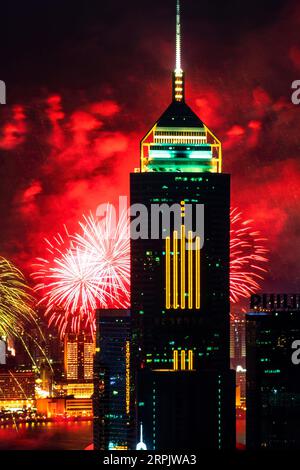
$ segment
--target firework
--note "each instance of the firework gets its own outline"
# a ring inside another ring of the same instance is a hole
[[[54,238],[53,242],[47,241],[50,260],[40,258],[36,264],[37,270],[33,275],[34,279],[40,282],[35,287],[36,292],[42,292],[42,298],[39,303],[46,306],[46,314],[49,318],[49,323],[58,327],[61,337],[67,332],[77,333],[83,329],[93,335],[95,330],[95,308],[112,308],[129,307],[129,278],[130,274],[129,237],[125,235],[128,227],[126,215],[122,215],[115,226],[111,210],[109,205],[107,215],[103,221],[96,220],[92,215],[84,218],[80,225],[82,232],[70,237],[66,230],[66,238],[59,235]]]
[[[111,307],[121,307],[125,308],[129,306],[130,290],[130,250],[129,227],[129,221],[126,211],[123,211],[117,221],[115,219],[113,206],[107,205],[106,215],[101,221],[95,219],[91,214],[88,218],[84,217],[84,222],[80,224],[82,230],[82,234],[77,234],[74,238],[80,247],[90,254],[92,258],[96,260],[96,271],[104,287],[104,292],[107,297],[107,304]]]
[[[116,222],[112,206],[108,205],[105,217],[101,220],[95,218],[92,214],[79,223],[81,232],[71,236],[66,232],[65,236],[57,235],[52,242],[46,240],[48,247],[48,259],[38,259],[37,270],[33,275],[34,279],[39,281],[35,288],[36,292],[43,293],[39,304],[45,305],[49,323],[55,325],[59,330],[62,337],[67,332],[77,333],[82,329],[92,334],[95,330],[95,308],[128,308],[130,298],[130,253],[129,222],[126,212],[122,213]],[[236,303],[242,298],[246,298],[257,290],[266,270],[262,265],[267,262],[265,243],[266,239],[262,238],[259,232],[252,229],[251,220],[243,220],[242,213],[235,209],[231,209],[230,251],[230,301]]]
[[[30,290],[26,283],[23,275],[13,264],[3,257],[0,257],[0,338],[10,339],[15,338],[21,343],[36,369],[39,370],[38,364],[33,357],[27,345],[28,341],[34,342],[50,366],[50,362],[44,349],[41,345],[45,340],[38,323],[38,319],[32,307],[35,300],[30,293]],[[28,332],[32,330],[37,333],[37,340]]]
[[[9,337],[19,337],[29,323],[36,321],[36,315],[32,309],[33,299],[29,292],[29,289],[21,272],[10,262],[4,258],[0,256],[0,336]]]
[[[268,260],[266,256],[268,252],[265,246],[266,239],[261,236],[260,232],[252,229],[252,220],[243,220],[242,214],[237,208],[231,209],[230,252],[230,299],[232,303],[236,303],[242,298],[247,298],[254,293],[260,288],[260,281],[264,280],[264,275],[267,271],[263,266]]]

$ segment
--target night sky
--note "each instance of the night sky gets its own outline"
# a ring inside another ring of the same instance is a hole
[[[0,52],[0,79],[7,83],[7,106],[0,106],[0,205],[1,217],[0,254],[11,259],[28,274],[33,258],[45,254],[44,238],[61,231],[64,223],[71,232],[79,227],[77,221],[104,201],[116,202],[119,195],[128,194],[129,174],[139,163],[139,141],[168,105],[171,98],[171,72],[174,67],[175,19],[175,0],[74,2],[62,0],[8,1],[1,6]],[[263,287],[264,291],[287,292],[299,291],[300,269],[300,200],[300,107],[291,103],[291,82],[300,78],[300,3],[292,0],[248,1],[182,0],[183,42],[183,66],[186,73],[186,101],[223,143],[224,171],[232,173],[232,206],[240,208],[269,241],[270,257],[269,272]]]

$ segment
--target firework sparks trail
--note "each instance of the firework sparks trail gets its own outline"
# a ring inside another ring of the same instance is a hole
[[[107,304],[116,308],[121,307],[125,308],[129,306],[130,286],[130,250],[129,223],[126,211],[123,211],[117,221],[115,220],[113,207],[107,204],[106,216],[101,220],[96,220],[92,215],[84,218],[84,223],[79,223],[82,229],[83,235],[78,234],[74,236],[79,246],[86,250],[97,262],[96,268],[105,288],[105,294],[108,295]],[[113,300],[113,305],[110,304]]]
[[[23,275],[13,264],[4,258],[0,256],[0,336],[18,337],[25,324],[36,321],[36,316],[31,306],[33,303],[33,298],[30,294]]]
[[[252,220],[244,220],[241,212],[236,207],[231,210],[230,251],[230,299],[232,303],[236,303],[242,298],[247,298],[254,293],[260,288],[260,283],[264,278],[264,274],[268,271],[264,266],[268,260],[267,255],[268,251],[265,245],[267,240],[261,236],[260,232],[252,228]]]
[[[32,338],[29,332],[31,328],[38,332],[41,341],[45,340],[44,336],[39,326],[37,316],[32,307],[35,300],[30,293],[30,289],[26,283],[23,275],[11,262],[0,256],[0,338],[15,338],[19,340],[38,371],[38,366],[30,352],[27,346],[27,341]],[[51,367],[51,365],[45,351],[35,338],[34,340],[36,344]]]
[[[67,237],[56,236],[52,242],[47,241],[50,260],[39,259],[37,264],[38,270],[32,275],[39,282],[34,289],[38,292],[43,291],[43,296],[39,303],[46,306],[46,313],[49,317],[49,324],[54,324],[59,330],[62,337],[68,331],[78,333],[83,329],[94,335],[95,328],[95,308],[128,308],[130,298],[130,252],[129,223],[127,215],[124,211],[116,222],[112,206],[107,205],[106,216],[100,220],[96,218],[91,214],[80,222],[81,232],[70,236],[66,230]],[[251,220],[244,220],[241,212],[236,209],[231,209],[230,249],[230,299],[232,303],[237,303],[240,299],[248,297],[257,290],[266,270],[263,266],[268,260],[266,256],[268,251],[265,247],[266,239],[261,237],[260,232],[253,229]]]
[[[72,332],[79,333],[82,329],[94,335],[95,327],[95,309],[112,307],[117,308],[129,306],[129,278],[130,274],[129,237],[125,236],[128,225],[126,215],[122,213],[116,225],[109,206],[104,220],[98,221],[91,215],[87,217],[80,224],[82,232],[70,237],[66,229],[67,239],[58,234],[52,242],[46,239],[50,260],[39,258],[35,265],[38,269],[33,275],[34,279],[39,281],[35,288],[37,292],[43,293],[39,304],[46,305],[46,314],[49,318],[49,323],[57,327],[62,337],[66,332]]]

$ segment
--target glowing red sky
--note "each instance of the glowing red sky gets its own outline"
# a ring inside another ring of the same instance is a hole
[[[16,261],[21,268],[27,269],[33,257],[44,254],[43,238],[52,236],[66,223],[70,230],[77,229],[77,220],[101,203],[107,201],[115,202],[120,194],[128,194],[129,172],[138,165],[140,139],[164,110],[170,99],[170,74],[173,64],[173,1],[159,2],[151,19],[136,2],[128,2],[128,11],[118,10],[119,2],[100,11],[94,2],[81,11],[72,10],[72,22],[65,22],[69,11],[65,0],[58,11],[47,3],[34,12],[23,46],[16,40],[22,36],[22,10],[14,19],[15,29],[7,27],[9,50],[3,57],[7,67],[0,78],[7,82],[8,105],[0,108],[0,157],[1,173],[0,204],[1,218],[0,253]],[[186,0],[184,18],[184,65],[187,82],[187,102],[223,143],[224,171],[232,173],[232,205],[240,207],[269,240],[270,256],[270,271],[264,290],[294,291],[298,289],[300,274],[300,205],[299,124],[300,108],[291,103],[291,81],[300,78],[300,9],[294,1],[274,1],[266,12],[257,1],[244,3],[245,11],[232,6],[237,2],[229,2],[226,12],[203,1],[202,9],[191,1]],[[40,14],[42,25],[33,21]],[[55,19],[55,29],[50,22]]]

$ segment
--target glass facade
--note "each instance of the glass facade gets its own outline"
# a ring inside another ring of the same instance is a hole
[[[145,442],[148,449],[164,450],[169,449],[180,449],[235,448],[235,387],[234,372],[230,371],[229,288],[229,235],[230,179],[229,175],[211,172],[203,173],[156,172],[146,171],[131,175],[131,204],[142,204],[148,208],[149,239],[131,240],[131,273],[132,291],[131,296],[135,366],[137,373],[137,425],[143,424]],[[166,236],[164,221],[164,206],[162,212],[159,238],[151,240],[151,208],[153,204],[164,204],[169,207],[177,203],[183,208],[188,204],[196,211],[196,205],[204,205],[204,239],[201,251],[194,238],[195,247],[189,251],[188,234],[183,221],[177,235],[174,231],[174,220],[171,215],[170,237]],[[198,419],[195,433],[193,433],[196,415]],[[186,237],[183,244],[181,236],[183,232]],[[152,400],[155,389],[156,401]],[[177,432],[171,431],[175,425]]]
[[[133,397],[132,399],[133,385],[131,366],[131,343],[130,310],[97,310],[97,330],[96,353],[94,365],[94,444],[95,450],[127,450],[133,448],[133,432],[132,419]]]
[[[93,367],[94,345],[94,341],[91,335],[84,334],[84,333],[78,335],[70,333],[65,336],[64,345],[64,363],[65,379],[69,382],[75,381],[80,382],[89,381],[93,381]]]
[[[229,367],[229,193],[229,175],[209,173],[198,179],[191,174],[180,177],[173,173],[146,173],[131,175],[131,204],[143,203],[151,214],[151,203],[166,203],[170,205],[183,201],[192,205],[204,204],[205,235],[199,266],[193,261],[192,268],[192,276],[194,280],[199,279],[196,290],[201,300],[201,306],[196,305],[196,292],[192,293],[194,301],[190,309],[191,294],[188,288],[188,268],[185,273],[185,302],[181,304],[181,244],[179,239],[177,248],[178,260],[178,308],[174,308],[174,301],[170,306],[166,305],[167,275],[166,268],[167,258],[166,241],[162,235],[160,239],[144,239],[132,240],[131,246],[132,292],[132,312],[137,336],[143,331],[142,339],[144,355],[141,361],[148,364],[157,364],[165,368],[173,368],[173,350],[180,348],[186,351],[193,350],[195,367]],[[171,254],[174,258],[174,250],[171,244]],[[195,259],[196,250],[191,251]],[[189,255],[184,257],[187,264]],[[149,214],[149,228],[151,223]]]
[[[293,363],[292,358],[294,350],[292,346],[293,342],[300,339],[300,311],[275,311],[251,313],[246,316],[247,351],[246,355],[247,373],[247,429],[246,440],[248,449],[300,449],[299,425],[300,419],[300,366]]]

